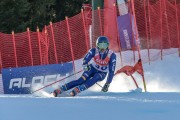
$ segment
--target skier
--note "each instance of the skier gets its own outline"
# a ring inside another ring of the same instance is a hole
[[[109,44],[109,41],[107,37],[105,36],[99,36],[96,42],[96,48],[93,48],[89,50],[89,51],[85,56],[83,60],[83,69],[84,71],[82,75],[79,79],[72,81],[66,84],[55,90],[54,90],[53,94],[56,98],[58,94],[60,94],[65,91],[72,89],[72,90],[70,93],[71,96],[74,96],[83,91],[87,89],[96,83],[96,82],[104,80],[107,74],[108,74],[107,80],[105,84],[102,88],[103,93],[104,92],[107,92],[114,75],[116,63],[116,56],[114,52],[108,48]]]

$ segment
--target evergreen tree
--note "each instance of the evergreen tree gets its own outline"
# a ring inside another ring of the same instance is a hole
[[[66,16],[71,17],[77,14],[81,11],[82,3],[83,5],[84,0],[56,0],[56,6],[55,10],[56,8],[56,13],[57,17],[56,19],[57,21],[64,20]]]
[[[28,24],[27,18],[28,16],[28,14],[27,14],[30,8],[30,4],[26,1],[28,0],[1,0],[0,3],[0,31],[6,33],[11,33],[12,29],[13,30],[16,32],[18,32],[25,31]]]
[[[87,0],[0,0],[0,32],[7,33],[11,33],[12,30],[14,30],[16,34],[18,32],[25,32],[27,27],[30,27],[30,30],[35,31],[36,31],[37,25],[40,29],[44,28],[44,25],[49,25],[50,21],[54,22],[58,22],[65,19],[65,16],[71,17],[79,13],[81,10],[82,5],[84,1],[89,1]]]
[[[55,0],[29,0],[30,4],[31,4],[29,14],[29,28],[30,26],[31,30],[36,31],[37,26],[41,29],[45,26],[43,25],[48,25],[50,21],[56,21],[56,16],[54,8],[55,6]]]

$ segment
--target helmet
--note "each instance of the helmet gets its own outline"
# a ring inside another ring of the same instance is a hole
[[[109,45],[109,41],[107,37],[105,36],[101,36],[97,38],[96,45],[99,50],[103,50],[107,49]]]

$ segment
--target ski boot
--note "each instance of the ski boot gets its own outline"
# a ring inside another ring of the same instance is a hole
[[[79,86],[78,86],[73,89],[70,93],[70,96],[75,96],[82,91],[86,90],[87,89],[85,85],[84,84]]]
[[[80,94],[80,90],[79,87],[75,87],[70,93],[70,96],[76,96],[79,92]]]
[[[53,94],[54,97],[56,97],[60,94],[67,90],[66,86],[64,85],[59,88],[54,90],[52,94]]]
[[[54,97],[57,97],[57,95],[62,93],[62,90],[61,89],[57,89],[52,92],[54,93],[52,93]]]

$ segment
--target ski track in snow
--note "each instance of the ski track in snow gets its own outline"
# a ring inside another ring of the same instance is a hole
[[[90,120],[178,120],[179,115],[180,111],[180,93],[148,93],[150,92],[144,93],[118,93],[108,92],[108,93],[84,91],[77,96],[73,97],[56,97],[28,95],[0,95],[0,120],[59,120]]]
[[[151,103],[175,103],[180,104],[180,93],[109,93],[105,94],[107,93],[88,92],[86,93],[85,91],[85,94],[79,95],[74,97],[68,96],[53,97],[47,96],[28,95],[0,95],[0,99],[6,98],[11,99],[42,99],[47,100],[54,99],[58,99],[59,101],[68,99],[75,100],[104,100],[111,101],[128,102],[134,102]],[[172,94],[176,96],[177,97],[173,98],[169,97],[169,99],[166,98],[168,97],[165,97],[169,95],[172,96]]]

